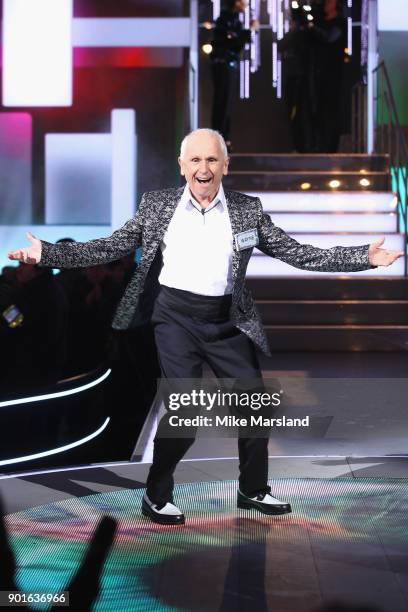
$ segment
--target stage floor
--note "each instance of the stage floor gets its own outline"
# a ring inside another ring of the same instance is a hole
[[[210,612],[310,612],[320,604],[334,601],[370,605],[380,612],[405,612],[408,608],[408,460],[404,409],[392,421],[388,411],[377,415],[389,421],[373,428],[367,420],[355,438],[333,437],[331,441],[319,431],[296,441],[289,437],[270,440],[269,476],[273,494],[292,503],[292,515],[270,517],[235,508],[238,468],[236,439],[198,439],[175,471],[175,501],[186,514],[186,526],[166,527],[153,524],[141,515],[141,501],[149,465],[148,452],[154,430],[147,428],[143,463],[123,462],[0,476],[0,489],[7,515],[6,520],[18,563],[18,580],[21,590],[58,590],[69,581],[85,551],[89,538],[101,515],[108,512],[119,520],[118,533],[104,569],[101,597],[94,609],[99,612],[177,611]],[[283,354],[262,361],[264,376],[383,378],[407,379],[408,369],[406,354],[356,354],[341,355]],[[350,418],[339,409],[336,418]],[[385,427],[393,428],[387,439]],[[354,452],[354,444],[365,452]]]
[[[119,520],[117,536],[104,570],[102,592],[95,611],[182,610],[212,611],[247,610],[283,612],[307,612],[323,602],[338,600],[350,603],[370,604],[385,612],[402,612],[408,609],[408,458],[270,458],[270,475],[277,477],[270,481],[274,494],[292,503],[293,514],[279,517],[270,517],[235,508],[237,459],[195,459],[183,461],[176,473],[175,501],[186,512],[186,525],[171,528],[151,524],[139,511],[148,464],[125,463],[94,466],[50,472],[1,477],[0,488],[7,512],[7,523],[18,562],[18,583],[22,590],[44,589],[56,591],[68,581],[86,548],[86,544],[100,516],[106,512]]]

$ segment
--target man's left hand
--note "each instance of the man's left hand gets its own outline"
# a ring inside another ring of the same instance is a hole
[[[388,250],[380,248],[383,244],[386,238],[382,237],[382,238],[375,242],[370,244],[368,254],[369,252],[369,260],[372,266],[388,266],[392,264],[396,260],[404,255],[404,251],[398,251]]]

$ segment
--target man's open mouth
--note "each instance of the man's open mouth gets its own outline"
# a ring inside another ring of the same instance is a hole
[[[211,178],[207,178],[205,179],[196,177],[196,180],[201,184],[206,184],[210,182],[211,180]]]

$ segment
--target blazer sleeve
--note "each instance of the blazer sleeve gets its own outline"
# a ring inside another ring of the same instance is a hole
[[[274,224],[269,216],[263,212],[262,205],[259,199],[257,200],[258,230],[259,243],[257,248],[267,255],[277,258],[295,267],[310,271],[333,272],[351,272],[371,269],[377,267],[370,264],[368,252],[369,244],[349,247],[337,246],[325,249],[319,248],[312,245],[299,243]]]
[[[137,213],[120,228],[109,237],[96,239],[84,242],[64,243],[54,244],[41,240],[41,253],[40,266],[59,268],[72,268],[93,266],[110,262],[118,259],[130,253],[141,245],[143,222],[147,205],[145,194],[143,194]]]

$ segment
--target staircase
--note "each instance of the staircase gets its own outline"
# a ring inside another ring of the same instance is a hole
[[[379,155],[312,155],[236,154],[231,156],[230,174],[223,180],[225,187],[260,197],[265,211],[275,223],[300,242],[326,248],[337,245],[344,246],[366,244],[384,235],[386,248],[404,250],[405,237],[399,233],[395,197],[389,189],[390,181],[388,156]],[[269,258],[255,249],[248,267],[248,281],[262,316],[271,345],[275,351],[395,351],[408,350],[408,279],[404,277],[404,260],[400,259],[390,267],[354,273],[322,273],[300,270],[278,260]]]
[[[328,182],[334,180],[341,180],[341,190],[353,191],[362,189],[361,180],[365,179],[369,181],[371,191],[387,191],[389,187],[389,166],[388,157],[383,155],[343,154],[327,155],[313,154],[232,154],[231,159],[229,181],[234,184],[237,190],[266,191],[293,191],[300,188],[301,183],[307,182],[311,184],[311,189],[315,191],[326,191],[328,187]]]

